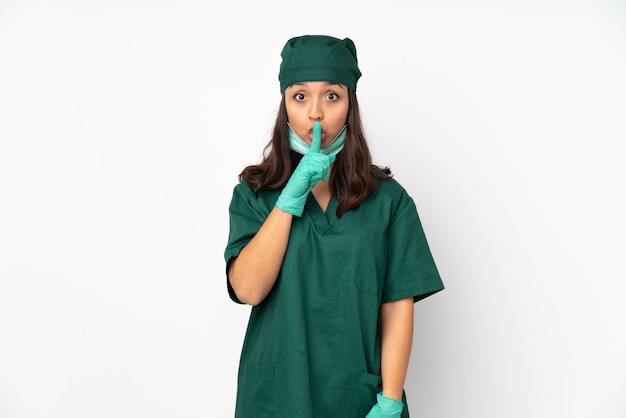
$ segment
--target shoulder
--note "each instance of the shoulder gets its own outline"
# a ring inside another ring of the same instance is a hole
[[[378,189],[373,198],[389,200],[401,204],[408,199],[412,199],[411,198],[406,190],[395,178],[390,177],[386,178],[382,178],[378,179]]]
[[[232,190],[236,193],[252,193],[252,194],[256,193],[255,189],[244,179],[240,179],[240,181],[234,186],[234,190]]]
[[[231,204],[231,209],[235,206],[245,206],[251,208],[255,208],[262,212],[268,212],[274,205],[281,190],[258,190],[250,185],[249,183],[242,179],[239,183],[234,186]]]
[[[373,216],[383,222],[390,222],[400,213],[405,209],[413,205],[413,201],[403,186],[394,178],[387,176],[382,176],[377,179],[377,189],[362,202],[359,206],[360,210],[368,213],[370,218]]]
[[[380,166],[373,165],[372,170],[377,182],[377,192],[379,195],[391,197],[399,197],[407,195],[405,188],[399,183],[388,168],[381,168]]]

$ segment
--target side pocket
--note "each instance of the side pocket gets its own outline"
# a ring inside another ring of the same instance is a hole
[[[235,418],[273,418],[275,415],[274,392],[274,373],[272,365],[242,365],[239,372]]]
[[[372,407],[376,404],[377,400],[376,396],[382,389],[382,376],[366,373],[361,373],[356,377],[352,400],[351,416],[360,418],[365,417]]]

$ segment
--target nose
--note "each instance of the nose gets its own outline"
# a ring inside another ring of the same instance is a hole
[[[309,113],[309,119],[313,120],[314,121],[319,121],[323,119],[323,112],[320,100],[313,100],[310,102]]]

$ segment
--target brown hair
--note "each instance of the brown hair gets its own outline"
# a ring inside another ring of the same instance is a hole
[[[378,188],[378,179],[389,179],[392,175],[389,167],[380,167],[372,164],[372,158],[364,134],[356,94],[353,90],[348,89],[349,107],[346,124],[346,136],[343,149],[336,157],[329,179],[331,193],[336,197],[339,203],[336,214],[340,218],[345,211],[358,207],[361,202],[370,195],[376,192]],[[264,189],[277,189],[282,187],[286,184],[302,156],[289,148],[289,140],[288,121],[285,103],[285,98],[283,93],[271,140],[265,147],[263,160],[258,164],[246,167],[239,175],[240,180],[246,182],[258,191]]]

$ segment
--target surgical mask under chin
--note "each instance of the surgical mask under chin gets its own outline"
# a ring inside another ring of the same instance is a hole
[[[344,126],[334,139],[324,148],[320,148],[320,152],[327,155],[339,153],[342,149],[344,144],[346,133],[346,124]],[[310,150],[310,145],[305,142],[294,132],[289,123],[288,122],[289,132],[289,137],[290,149],[304,155]]]

